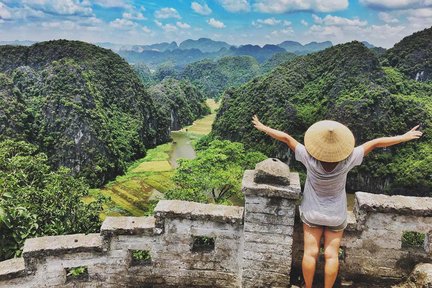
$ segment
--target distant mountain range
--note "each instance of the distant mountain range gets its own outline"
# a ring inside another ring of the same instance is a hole
[[[166,42],[156,44],[148,45],[123,46],[117,52],[129,62],[135,64],[145,64],[153,69],[164,63],[169,62],[176,66],[183,67],[191,63],[205,59],[218,59],[228,56],[253,56],[258,62],[262,63],[268,60],[275,54],[285,52],[290,52],[299,55],[303,55],[323,50],[332,46],[332,42],[328,41],[322,42],[313,42],[303,45],[301,43],[293,41],[286,41],[276,45],[271,44],[267,44],[263,46],[249,44],[238,46],[232,45],[222,41],[217,41],[207,38],[201,38],[197,40],[188,39],[178,44],[175,41],[170,43]],[[113,47],[104,43],[97,43],[103,47],[112,49]]]
[[[304,55],[326,49],[333,46],[333,43],[329,41],[319,42],[311,42],[304,45],[295,41],[285,41],[279,44],[268,44],[261,46],[249,44],[236,46],[223,41],[217,41],[207,38],[200,38],[196,40],[188,39],[178,44],[176,41],[156,43],[148,45],[131,45],[119,44],[108,42],[99,42],[94,44],[103,48],[110,49],[124,57],[129,63],[136,64],[145,64],[151,69],[155,69],[162,64],[167,62],[180,67],[184,67],[191,63],[205,59],[211,59],[216,60],[226,56],[253,56],[258,62],[262,63],[268,60],[277,53],[288,52],[298,55]],[[15,45],[28,46],[37,42],[31,41],[0,41],[1,45]],[[375,48],[375,46],[365,41],[361,42],[368,48]],[[383,53],[381,50],[377,53]]]

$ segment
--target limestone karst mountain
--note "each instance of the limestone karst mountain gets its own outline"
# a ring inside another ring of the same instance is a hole
[[[227,91],[224,95],[213,129],[213,136],[241,142],[250,147],[258,148],[267,155],[280,157],[284,159],[291,158],[287,146],[272,140],[255,129],[251,123],[252,115],[257,114],[265,124],[278,129],[287,131],[301,141],[304,133],[311,124],[321,119],[333,119],[346,124],[352,129],[356,138],[357,145],[379,136],[390,136],[404,133],[419,123],[425,123],[426,131],[430,131],[432,116],[432,110],[430,98],[432,87],[430,82],[419,82],[405,77],[397,68],[382,64],[376,54],[359,42],[353,42],[334,46],[323,51],[297,58],[283,64],[268,74],[253,80],[243,86]],[[395,193],[407,193],[428,196],[432,185],[431,172],[431,145],[427,144],[429,137],[427,132],[425,137],[414,143],[408,143],[375,152],[366,158],[364,164],[352,173],[347,188],[364,191]]]

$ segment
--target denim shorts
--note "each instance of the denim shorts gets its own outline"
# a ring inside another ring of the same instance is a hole
[[[329,230],[337,232],[340,231],[344,230],[347,226],[347,218],[341,225],[335,226],[328,226],[313,224],[306,220],[301,211],[300,213],[300,217],[303,223],[312,228],[316,228],[320,227],[329,229]]]

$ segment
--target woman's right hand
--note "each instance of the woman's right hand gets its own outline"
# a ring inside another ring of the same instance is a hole
[[[264,132],[267,127],[259,121],[258,117],[255,114],[252,118],[252,123],[253,123],[255,128],[259,130]]]
[[[423,134],[424,133],[420,131],[416,129],[418,129],[420,125],[417,125],[409,131],[402,135],[404,142],[406,141],[410,141],[411,140],[420,138]]]

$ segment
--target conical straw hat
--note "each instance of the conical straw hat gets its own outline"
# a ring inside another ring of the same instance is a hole
[[[329,120],[325,120],[314,123],[306,132],[304,140],[306,149],[310,155],[321,161],[328,162],[338,162],[347,158],[352,152],[354,148],[355,142],[354,136],[348,127],[338,122]]]

